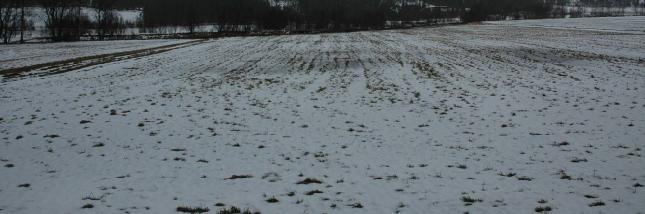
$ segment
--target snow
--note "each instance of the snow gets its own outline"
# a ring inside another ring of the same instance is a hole
[[[186,42],[186,40],[130,40],[128,41],[111,41],[89,42],[85,41],[81,42],[69,42],[57,43],[4,45],[0,46],[0,70],[27,66],[71,59],[82,57],[136,50],[175,44]]]
[[[550,207],[554,213],[644,213],[645,179],[643,152],[645,132],[645,48],[644,35],[574,29],[485,24],[383,31],[312,35],[225,38],[187,45],[162,53],[96,65],[69,72],[37,77],[7,78],[0,85],[0,213],[173,213],[178,206],[206,207],[216,214],[217,203],[271,213],[534,213],[537,207]],[[631,17],[611,28],[626,29],[643,20]],[[319,179],[322,183],[296,184],[306,178]],[[585,26],[599,19],[576,19]],[[469,203],[462,201],[464,197],[482,200]],[[242,175],[252,175],[248,178],[226,179]],[[83,209],[84,204],[92,204],[94,208]],[[275,196],[277,203],[265,202]],[[308,195],[313,189],[323,192]],[[589,206],[600,201],[605,205]]]
[[[557,28],[587,30],[598,31],[621,32],[638,33],[645,34],[645,17],[641,16],[631,16],[629,17],[609,17],[587,18],[550,19],[534,20],[499,21],[491,22],[484,22],[487,24],[491,24],[522,27]]]

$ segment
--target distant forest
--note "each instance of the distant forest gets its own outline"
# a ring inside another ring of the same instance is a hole
[[[144,15],[143,20],[146,26],[187,26],[191,33],[194,26],[205,23],[216,24],[219,31],[243,31],[274,30],[306,31],[329,31],[367,29],[378,29],[386,27],[388,21],[396,21],[395,24],[410,22],[424,22],[430,24],[443,22],[447,19],[457,19],[466,22],[490,20],[548,18],[568,15],[576,10],[575,6],[580,7],[611,8],[639,7],[643,8],[645,4],[639,0],[474,0],[143,0]],[[599,10],[597,16],[621,15],[619,11],[608,10]]]
[[[392,21],[396,24],[413,22],[438,23],[456,19],[467,22],[490,20],[550,18],[563,17],[572,13],[582,7],[605,8],[645,7],[645,1],[639,0],[142,0],[142,7],[144,11],[143,20],[146,26],[187,26],[190,31],[194,26],[206,23],[216,24],[219,31],[248,31],[271,30],[310,31],[330,31],[364,29],[378,29],[386,27],[388,21]],[[607,9],[596,11],[596,16],[622,15],[620,10],[616,11]]]
[[[190,27],[204,23],[216,24],[219,31],[247,31],[268,30],[313,31],[329,31],[385,28],[387,21],[416,22],[420,21],[433,23],[446,19],[460,18],[466,21],[479,21],[488,19],[492,16],[502,17],[509,16],[520,18],[540,18],[549,17],[555,3],[542,0],[143,0],[144,15],[143,20],[146,26],[186,26]]]
[[[199,27],[210,26],[209,33],[301,32],[311,32],[365,30],[448,23],[471,22],[490,20],[550,18],[570,16],[575,17],[588,14],[591,7],[591,16],[619,16],[625,14],[625,8],[632,8],[636,14],[645,15],[645,0],[0,0],[0,36],[4,43],[8,43],[19,34],[22,42],[22,33],[33,28],[25,17],[27,7],[41,7],[45,13],[45,24],[51,39],[55,41],[70,40],[78,40],[82,36],[90,35],[95,39],[124,35],[126,28],[152,29],[181,27],[191,34],[202,31]],[[125,9],[142,11],[142,16],[134,23],[124,21],[116,11]],[[88,8],[93,11],[90,18],[85,12]]]

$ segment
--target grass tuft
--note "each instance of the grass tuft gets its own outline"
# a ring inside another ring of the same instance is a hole
[[[601,201],[597,201],[595,202],[594,202],[588,205],[591,207],[602,206],[606,205],[605,204],[605,203]]]
[[[193,214],[196,213],[205,213],[210,211],[210,209],[206,207],[194,207],[180,206],[176,208],[177,213],[178,212],[189,213]]]
[[[231,177],[227,178],[224,179],[226,180],[241,179],[247,178],[251,178],[254,176],[250,175],[232,175]]]
[[[465,203],[466,206],[472,205],[474,203],[479,202],[483,202],[483,200],[481,199],[476,198],[472,198],[469,196],[462,196],[461,200]]]
[[[280,201],[274,196],[272,197],[271,197],[267,199],[266,198],[266,202],[271,203],[276,203]]]
[[[548,206],[543,207],[541,206],[535,208],[535,212],[541,213],[544,212],[548,212],[552,210],[552,208]]]
[[[217,213],[220,214],[262,214],[258,211],[253,211],[255,212],[250,211],[250,209],[241,210],[240,208],[233,206],[231,206],[230,209],[225,208],[218,211]]]
[[[313,183],[320,184],[323,182],[319,180],[314,178],[307,178],[303,180],[296,183],[297,184],[311,184]]]
[[[323,193],[323,192],[317,189],[314,190],[310,191],[309,191],[304,194],[307,195],[313,195],[319,193]]]

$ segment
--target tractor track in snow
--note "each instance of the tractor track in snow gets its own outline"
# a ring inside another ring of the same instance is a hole
[[[180,48],[184,48],[203,43],[209,40],[194,40],[188,42],[166,45],[150,48],[128,51],[75,58],[58,61],[39,64],[10,69],[0,70],[0,74],[3,82],[10,81],[22,78],[33,77],[39,77],[64,73],[92,66],[137,58],[148,56],[165,52]]]

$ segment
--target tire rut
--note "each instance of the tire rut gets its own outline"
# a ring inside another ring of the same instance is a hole
[[[2,82],[12,81],[23,78],[36,77],[40,77],[64,73],[92,66],[131,59],[143,57],[166,52],[169,51],[180,48],[188,47],[206,42],[208,40],[195,40],[187,42],[156,47],[137,50],[114,53],[83,57],[28,66],[3,70],[0,70],[0,75],[2,78]]]

